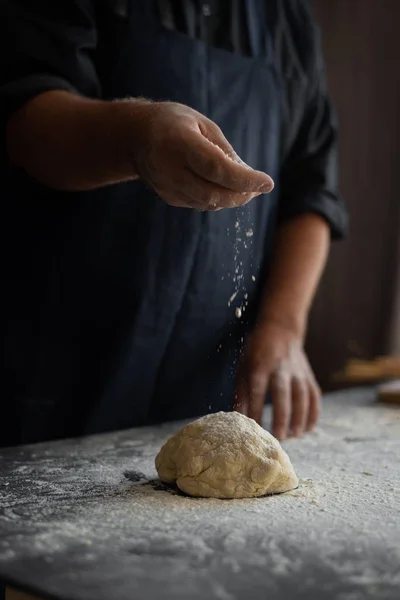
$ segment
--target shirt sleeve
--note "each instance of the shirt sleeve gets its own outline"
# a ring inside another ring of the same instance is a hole
[[[99,97],[100,87],[92,56],[96,46],[97,37],[91,0],[2,0],[0,10],[0,38],[6,51],[1,53],[0,62],[0,115],[3,126],[12,112],[37,95],[50,90],[65,90],[91,97]]]
[[[307,76],[307,87],[304,106],[297,133],[283,162],[280,177],[280,197],[278,219],[284,221],[306,213],[314,213],[324,217],[330,226],[332,238],[343,238],[348,231],[348,219],[346,206],[338,191],[338,154],[337,150],[338,128],[335,113],[328,94],[322,52],[317,29],[311,20],[312,15],[308,14],[308,23],[312,40],[312,49]]]

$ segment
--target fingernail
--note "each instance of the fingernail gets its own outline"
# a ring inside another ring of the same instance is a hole
[[[274,187],[274,183],[272,179],[270,181],[263,184],[258,188],[258,191],[262,193],[269,193]]]

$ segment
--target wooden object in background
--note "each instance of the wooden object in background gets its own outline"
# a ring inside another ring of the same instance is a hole
[[[400,380],[396,380],[383,384],[378,387],[378,397],[379,401],[394,404],[400,404]]]
[[[385,357],[378,357],[371,361],[366,361],[355,359],[349,360],[343,370],[334,376],[334,380],[343,383],[350,384],[375,383],[395,379],[400,380],[400,357],[390,356]]]
[[[32,596],[23,592],[21,592],[12,588],[7,588],[6,591],[5,600],[41,600],[40,598]]]

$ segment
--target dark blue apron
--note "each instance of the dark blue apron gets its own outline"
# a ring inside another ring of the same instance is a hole
[[[254,321],[260,289],[264,282],[274,234],[278,185],[271,195],[258,197],[243,208],[212,213],[168,207],[139,181],[82,194],[66,195],[61,204],[63,208],[51,222],[51,232],[37,256],[45,260],[51,276],[42,286],[35,345],[35,358],[26,395],[33,398],[31,406],[47,405],[47,417],[39,425],[40,435],[49,437],[101,431],[193,416],[212,411],[231,409],[237,363],[246,336]],[[277,181],[279,171],[280,95],[268,34],[264,2],[246,1],[253,57],[240,56],[163,28],[153,0],[135,0],[110,78],[103,83],[106,98],[140,97],[185,103],[217,122],[241,158],[254,168],[266,171]],[[237,318],[235,309],[241,308],[242,316]],[[52,259],[46,257],[50,247]]]

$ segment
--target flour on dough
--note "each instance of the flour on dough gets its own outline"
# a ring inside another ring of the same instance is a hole
[[[298,486],[298,479],[288,456],[276,439],[253,420],[237,412],[217,412],[203,417],[187,425],[171,437],[162,448],[156,458],[156,468],[161,480],[167,483],[176,483],[181,490],[191,496],[221,498],[249,498],[288,491]]]

